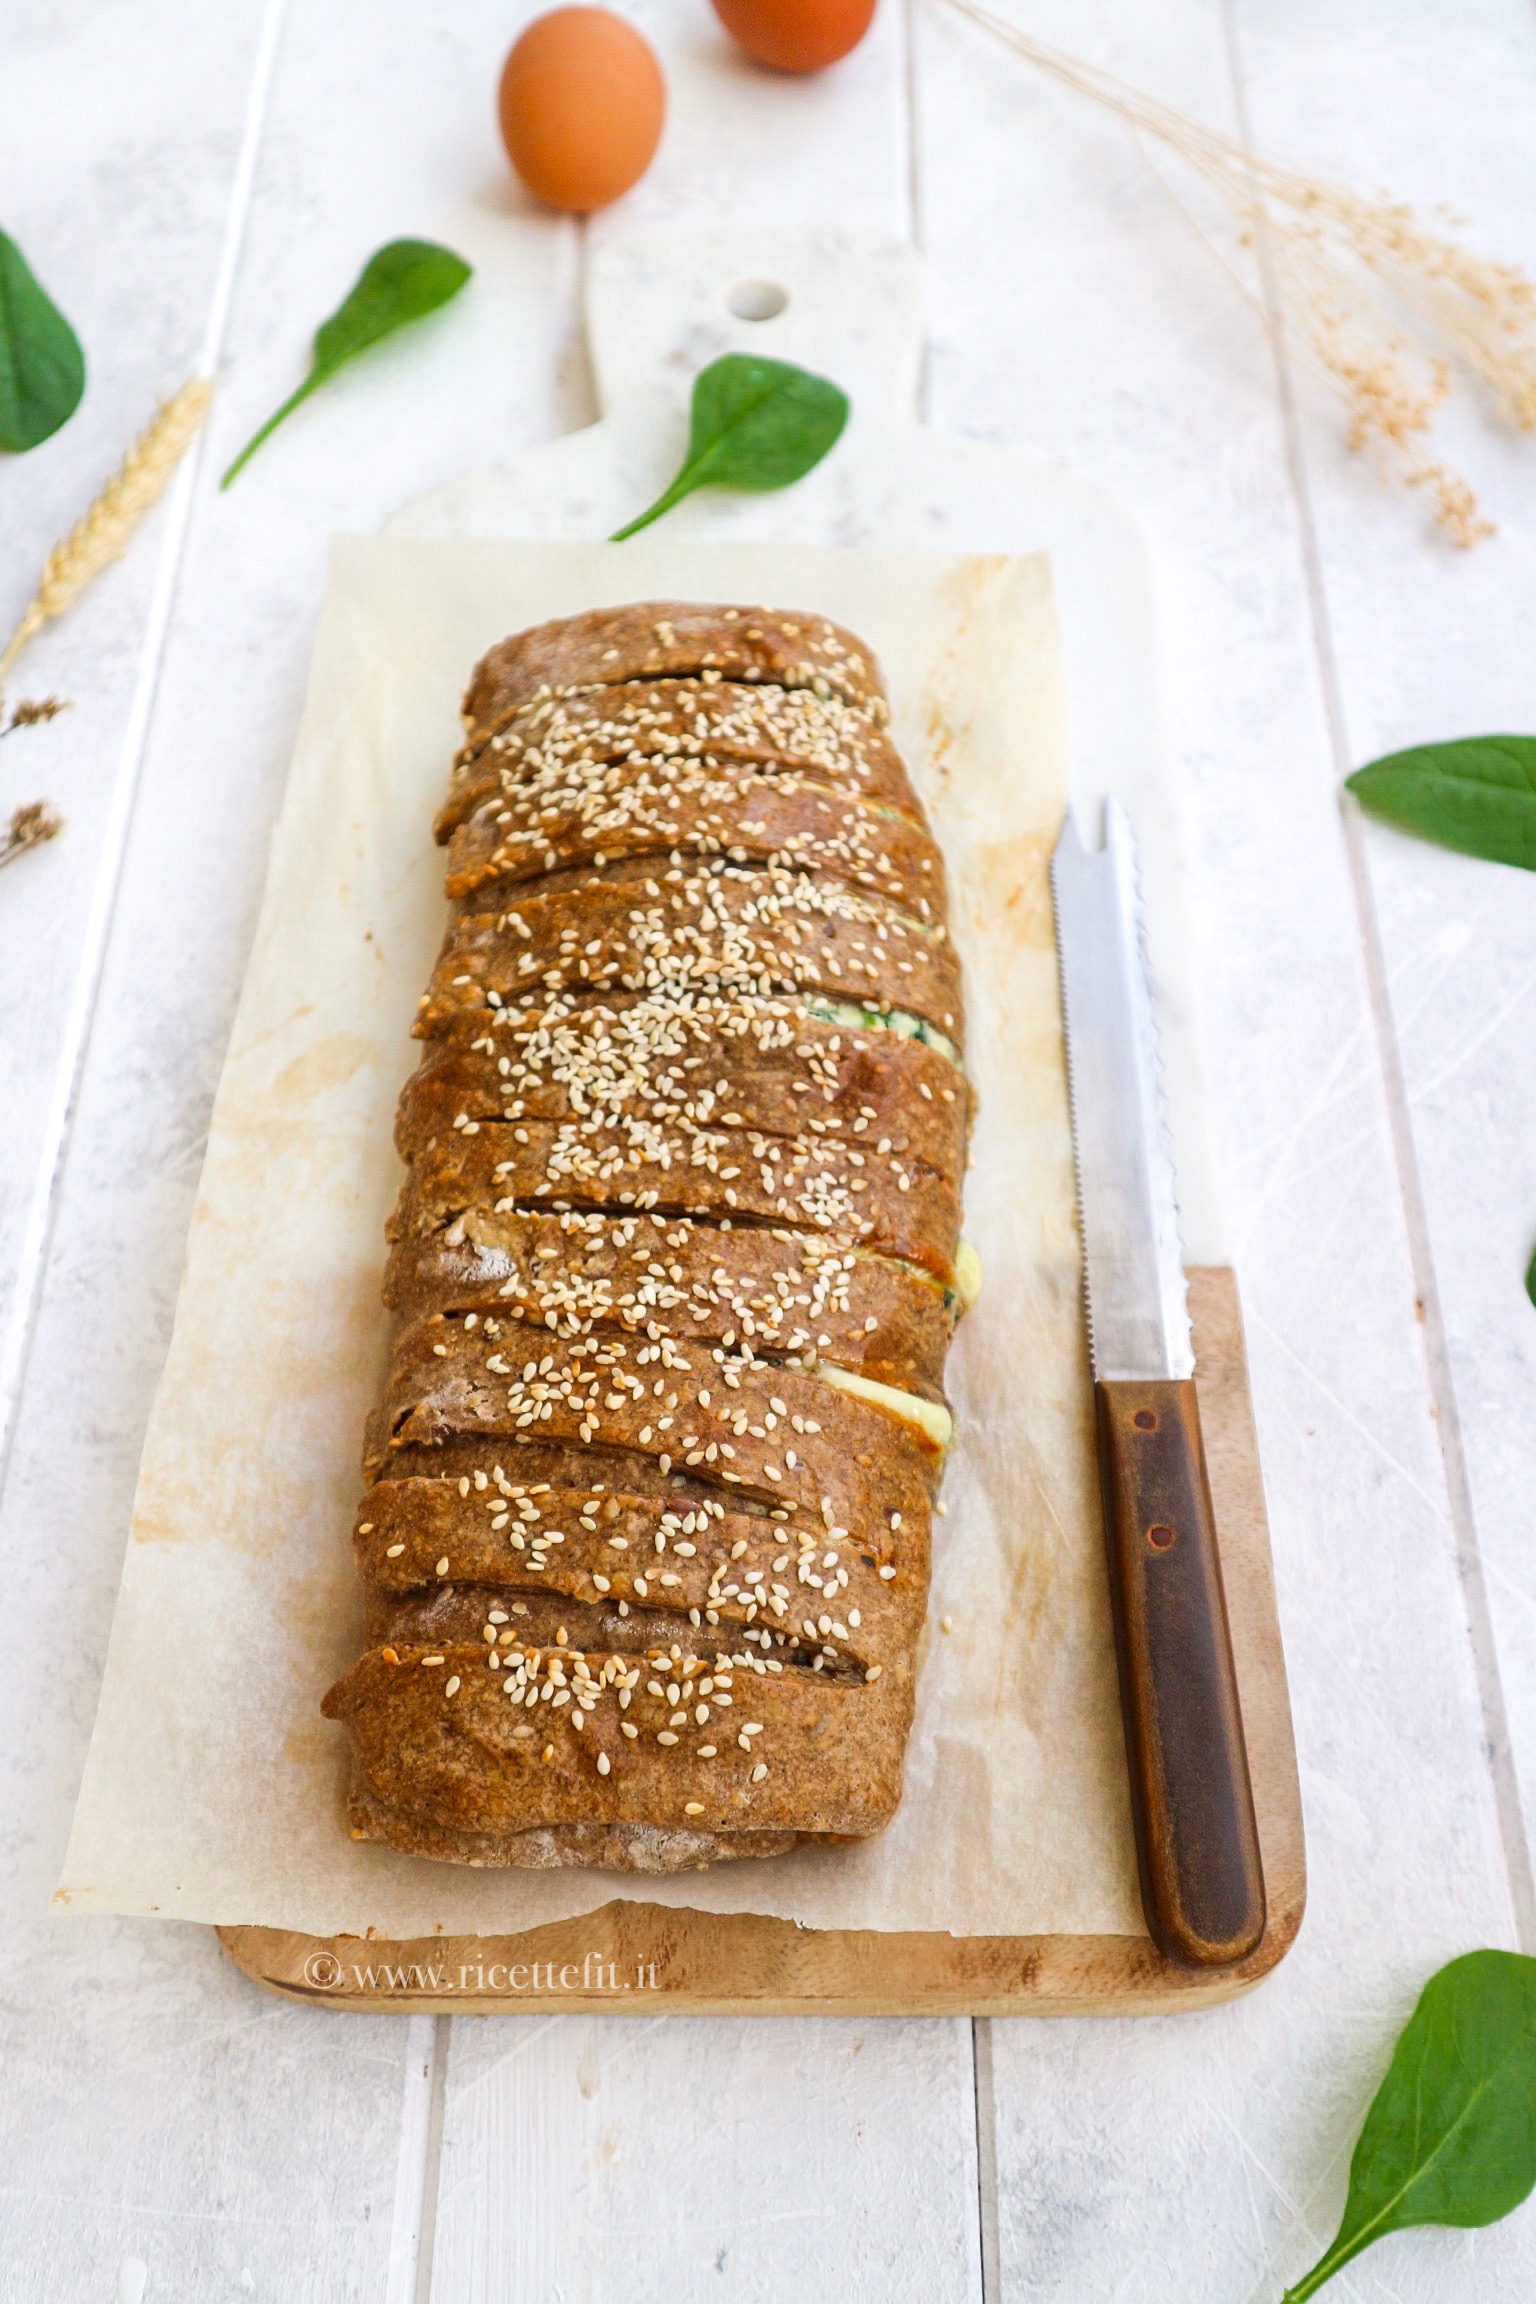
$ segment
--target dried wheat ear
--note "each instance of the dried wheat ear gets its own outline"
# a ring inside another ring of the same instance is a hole
[[[1429,228],[1405,205],[1374,199],[1258,152],[1031,35],[972,0],[951,0],[953,7],[1057,80],[1110,110],[1176,154],[1217,194],[1259,262],[1260,287],[1232,277],[1274,330],[1344,402],[1350,448],[1376,450],[1405,484],[1426,490],[1440,528],[1465,548],[1494,532],[1468,483],[1429,451],[1433,415],[1451,391],[1454,362],[1485,383],[1501,416],[1524,432],[1536,427],[1536,284],[1515,266],[1491,262]],[[1413,334],[1394,318],[1394,310],[1412,317]]]
[[[3,706],[4,685],[24,649],[46,624],[63,614],[104,568],[122,555],[140,520],[160,497],[206,413],[213,389],[207,379],[191,380],[165,405],[137,440],[80,521],[46,558],[34,596],[0,655],[0,702]],[[13,716],[12,726],[52,716],[46,705],[31,708],[22,705]]]

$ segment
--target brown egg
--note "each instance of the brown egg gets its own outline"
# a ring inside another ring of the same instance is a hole
[[[712,0],[718,17],[735,39],[756,59],[790,73],[810,73],[822,70],[850,52],[865,35],[873,18],[875,0]]]
[[[514,169],[537,198],[559,209],[586,213],[614,201],[633,186],[650,163],[662,133],[666,101],[664,77],[652,47],[630,23],[603,8],[567,5],[535,19],[518,38],[506,59],[498,94],[502,136]]]

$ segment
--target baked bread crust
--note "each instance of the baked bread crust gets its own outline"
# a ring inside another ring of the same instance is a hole
[[[660,1322],[674,1341],[720,1345],[743,1337],[759,1354],[821,1356],[874,1381],[937,1398],[955,1317],[955,1295],[931,1274],[860,1247],[847,1249],[809,1232],[671,1222],[658,1226],[655,1217],[570,1210],[560,1214],[515,1210],[464,1217],[461,1238],[451,1246],[444,1236],[398,1244],[386,1268],[385,1300],[404,1326],[429,1315],[462,1322],[473,1314],[491,1337],[513,1337],[595,1321],[641,1337]]]
[[[960,1303],[954,1276],[968,1120],[960,975],[946,929],[942,865],[888,731],[883,681],[860,643],[821,617],[662,602],[593,613],[512,637],[481,662],[464,701],[467,736],[439,822],[455,915],[415,1023],[424,1058],[401,1096],[395,1138],[409,1170],[391,1226],[385,1297],[397,1320],[385,1390],[368,1424],[354,1552],[365,1595],[366,1651],[323,1700],[353,1742],[352,1831],[444,1862],[664,1872],[880,1830],[899,1801],[945,1426],[941,1369]]]
[[[874,660],[853,636],[825,617],[746,607],[711,607],[689,602],[651,602],[593,611],[530,628],[494,646],[476,668],[463,702],[464,717],[471,736],[550,692],[672,678],[768,683],[842,698],[856,705],[884,707],[885,683]]]
[[[924,921],[943,917],[943,866],[931,837],[908,816],[853,799],[798,770],[775,775],[736,762],[709,759],[602,763],[552,773],[489,802],[455,829],[449,842],[448,895],[484,911],[517,885],[563,869],[602,868],[621,859],[726,855],[734,863],[785,864],[872,891]]]
[[[738,760],[772,770],[798,766],[838,789],[886,804],[919,820],[921,813],[903,763],[886,732],[887,713],[882,698],[863,703],[772,683],[716,682],[686,679],[546,693],[473,730],[457,760],[436,829],[441,842],[478,807],[538,769],[557,763],[653,758]]]
[[[443,1015],[496,991],[502,1003],[573,983],[585,991],[744,993],[767,997],[786,992],[816,992],[830,1000],[897,1004],[952,1039],[963,1032],[959,970],[945,930],[910,919],[860,888],[781,867],[749,869],[712,859],[691,865],[619,870],[601,879],[514,888],[497,910],[466,913],[448,934],[421,1013],[425,1032]]]
[[[424,1109],[459,1088],[466,1101],[447,1118],[450,1127],[488,1119],[595,1122],[604,1113],[644,1114],[647,1124],[698,1133],[723,1123],[790,1137],[805,1132],[905,1151],[946,1171],[962,1162],[970,1106],[965,1084],[939,1033],[914,1037],[911,1017],[838,1003],[744,996],[557,995],[525,1006],[479,1004],[470,985],[461,990],[465,1009],[440,1009],[425,1028],[435,1042],[403,1094],[397,1139],[410,1127],[434,1134],[443,1116]]]

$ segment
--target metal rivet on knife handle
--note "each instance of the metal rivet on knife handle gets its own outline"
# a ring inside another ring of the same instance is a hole
[[[1205,1966],[1243,1959],[1259,1943],[1265,1924],[1264,1883],[1194,1383],[1158,1380],[1148,1383],[1115,1382],[1097,1386],[1105,1530],[1143,1903],[1152,1937],[1169,1956]]]

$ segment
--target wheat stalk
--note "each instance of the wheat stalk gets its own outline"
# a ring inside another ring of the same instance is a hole
[[[1425,444],[1435,411],[1450,390],[1451,371],[1438,343],[1486,382],[1501,413],[1523,431],[1536,427],[1536,285],[1515,267],[1494,263],[1431,231],[1404,205],[1372,200],[1260,153],[1033,36],[972,0],[951,0],[953,7],[1052,76],[1173,149],[1222,196],[1264,255],[1276,317],[1306,360],[1345,400],[1350,447],[1378,446],[1408,484],[1429,491],[1439,524],[1465,547],[1494,532],[1466,482],[1430,455]],[[1375,293],[1379,286],[1417,316],[1429,343],[1407,338]]]
[[[5,682],[24,648],[48,622],[62,615],[101,570],[122,555],[138,522],[160,497],[207,411],[213,387],[206,379],[195,378],[163,405],[146,431],[132,444],[118,469],[79,522],[45,560],[35,595],[0,656],[0,705]]]
[[[47,801],[36,801],[17,808],[0,834],[0,868],[31,848],[57,837],[64,827],[64,821]]]

